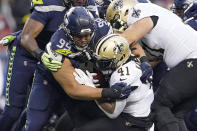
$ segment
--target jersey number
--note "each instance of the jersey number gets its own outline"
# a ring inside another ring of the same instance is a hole
[[[66,49],[70,50],[71,48],[71,47],[68,42],[67,42],[63,39],[62,38],[59,40],[59,44],[55,46],[57,46],[59,48],[63,48],[65,45]]]
[[[125,66],[126,70],[123,70],[122,67],[118,69],[118,73],[120,73],[120,76],[129,75],[130,75],[129,73],[129,69],[130,68],[126,67]]]
[[[98,22],[98,27],[100,27],[100,28],[104,26],[105,25],[107,25],[107,22],[103,20],[98,18],[99,19],[94,20],[97,22]]]

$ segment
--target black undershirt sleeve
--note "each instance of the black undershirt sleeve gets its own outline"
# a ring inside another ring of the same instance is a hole
[[[153,29],[155,27],[159,18],[158,16],[150,16],[151,20],[152,18],[153,24]]]

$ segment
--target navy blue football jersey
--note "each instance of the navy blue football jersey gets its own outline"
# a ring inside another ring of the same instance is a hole
[[[76,54],[80,52],[71,44],[74,44],[72,40],[62,26],[60,29],[55,32],[51,39],[50,43],[46,46],[46,50],[50,55],[53,59],[60,61],[63,61],[65,57],[69,58],[71,60],[73,59],[79,62],[85,62],[83,61],[78,60],[73,57],[72,58],[73,54]],[[92,49],[97,42],[103,37],[108,34],[113,33],[112,27],[104,20],[96,17],[95,22],[96,28],[95,26],[95,31],[89,44],[89,48]],[[75,63],[72,63],[74,67],[76,67]]]
[[[191,18],[193,19],[188,19],[185,23],[192,27],[193,29],[197,31],[197,18]]]
[[[31,10],[32,12],[30,18],[40,22],[44,25],[44,29],[42,31],[38,36],[36,39],[40,48],[44,50],[45,46],[49,41],[52,35],[59,27],[63,22],[64,16],[65,14],[68,9],[64,4],[64,1],[62,0],[32,0],[31,6],[32,4]],[[89,0],[83,5],[96,17],[97,17],[96,14],[97,10],[95,5],[94,0]]]
[[[52,35],[59,27],[59,26],[63,21],[64,16],[67,10],[67,9],[64,5],[63,0],[32,0],[32,4],[31,10],[32,12],[30,18],[35,20],[38,21],[44,25],[44,29],[42,31],[38,36],[36,39],[40,48],[44,50],[45,48],[45,46],[49,41]]]

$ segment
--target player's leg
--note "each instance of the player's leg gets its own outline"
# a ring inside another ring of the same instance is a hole
[[[89,121],[88,123],[81,127],[76,128],[72,131],[147,131],[147,129],[139,127],[138,127],[135,125],[127,125],[126,121],[128,121],[125,118],[119,117],[115,119],[112,119],[105,117],[101,118],[100,118],[93,120],[95,121]]]
[[[24,124],[25,126],[26,118],[26,107],[21,114],[19,118],[15,124],[12,130],[13,131],[22,131]]]
[[[34,60],[30,60],[29,57],[30,53],[29,55],[26,50],[20,46],[20,35],[17,35],[17,36],[13,42],[9,47],[9,59],[7,75],[6,82],[6,105],[3,112],[0,116],[0,130],[5,131],[9,131],[14,123],[19,117],[22,111],[26,104],[27,95],[27,91],[30,86],[32,82],[33,74],[35,67],[36,63]]]
[[[61,88],[56,85],[51,84],[49,80],[45,78],[41,72],[36,70],[32,89],[30,94],[29,101],[27,109],[27,119],[24,130],[29,131],[42,131],[43,128],[47,123],[49,119],[55,110],[59,108],[55,105],[58,104],[60,102],[59,99],[59,95],[57,91],[57,88]]]
[[[197,92],[197,88],[195,86],[197,83],[196,79],[197,75],[197,61],[193,59],[190,60],[186,60],[182,62],[171,70],[171,71],[167,73],[161,81],[160,86],[155,95],[155,97],[154,101],[152,105],[152,109],[155,115],[155,122],[157,127],[159,131],[180,131],[185,129],[181,128],[180,130],[181,126],[185,128],[183,124],[179,125],[182,123],[181,118],[177,118],[173,112],[172,111],[173,108],[180,105],[188,100],[193,98]],[[185,111],[181,111],[184,112],[187,110],[184,105],[183,107]],[[194,103],[191,104],[195,104],[195,101]]]
[[[65,113],[60,116],[62,117],[59,118],[55,127],[55,130],[60,131],[73,131],[74,126],[73,123],[73,122],[69,115],[67,111],[65,111]]]

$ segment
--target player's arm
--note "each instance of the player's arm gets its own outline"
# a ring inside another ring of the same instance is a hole
[[[36,8],[46,8],[46,4],[45,6],[46,0],[44,3],[43,0],[39,0],[37,1],[32,1],[31,14],[30,18],[26,21],[26,22],[23,29],[21,39],[21,45],[28,51],[36,58],[39,60],[41,59],[41,54],[42,56],[43,52],[39,47],[37,42],[35,38],[38,36],[43,29],[46,24],[48,20],[48,12],[45,12],[41,11],[38,9]]]
[[[71,97],[75,99],[86,100],[92,100],[101,98],[106,99],[124,99],[128,97],[131,91],[131,87],[126,85],[122,83],[118,83],[113,86],[113,88],[95,88],[95,86],[93,83],[93,79],[91,75],[87,70],[86,73],[88,73],[88,77],[82,70],[78,69],[74,69],[69,59],[65,58],[61,68],[56,72],[52,72],[55,78],[59,83],[67,94]]]
[[[35,39],[40,33],[44,27],[44,25],[40,22],[30,18],[31,19],[26,20],[28,21],[26,22],[22,32],[21,40],[21,44],[22,46],[36,57],[39,57],[37,56],[35,55],[39,55],[40,51],[38,50],[40,50],[37,43]],[[38,54],[34,54],[36,53],[36,50]]]
[[[128,42],[128,43],[132,44],[131,46],[132,48],[136,48],[137,49],[132,52],[133,53],[140,56],[145,56],[145,54],[142,48],[137,41],[138,41],[150,31],[151,31],[156,24],[158,19],[158,17],[152,16],[154,17],[150,16],[152,17],[146,17],[139,20],[129,26],[122,34],[122,36],[126,38]]]
[[[130,44],[137,42],[139,40],[145,35],[152,29],[154,25],[152,19],[150,17],[146,17],[144,18],[139,20],[129,26],[122,34],[123,38],[124,36]]]
[[[143,75],[142,75],[141,79],[143,83],[152,82],[152,78],[153,72],[150,64],[148,58],[147,58],[143,49],[139,43],[136,41],[138,41],[149,32],[153,29],[156,24],[157,24],[158,18],[157,16],[149,16],[151,17],[146,17],[139,20],[138,20],[129,26],[122,34],[122,36],[126,38],[129,43],[131,44],[131,48],[135,48],[136,49],[132,51],[132,53],[139,56],[141,63],[141,67]]]
[[[113,102],[105,102],[101,100],[95,100],[95,101],[98,106],[109,118],[113,119],[119,116],[123,110],[126,105],[126,100],[117,100]]]
[[[72,65],[69,59],[65,58],[65,59],[62,65],[61,69],[60,69],[56,72],[52,72],[55,78],[59,83],[67,94],[71,97],[75,99],[80,99],[87,100],[98,99],[102,97],[101,91],[102,93],[102,88],[94,88],[87,86],[78,84],[78,83],[75,79],[73,75],[73,72],[75,72],[75,70]]]

